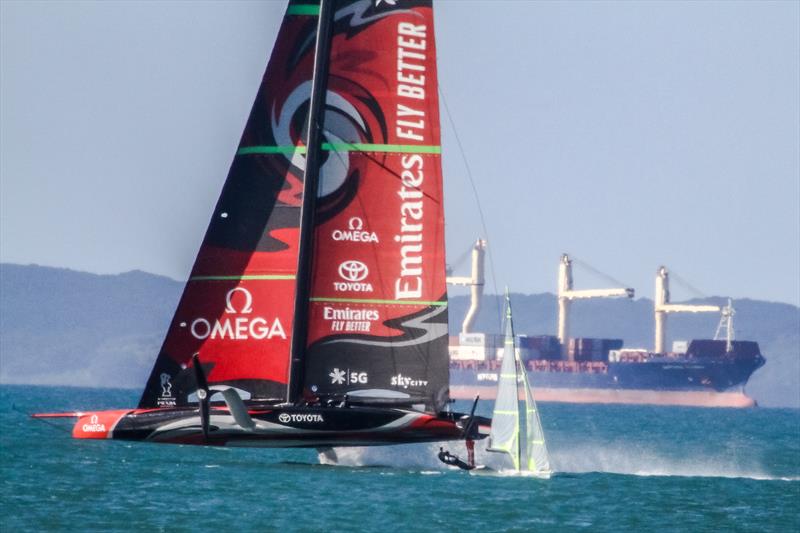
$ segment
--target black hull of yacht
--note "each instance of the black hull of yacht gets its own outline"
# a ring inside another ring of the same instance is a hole
[[[198,410],[193,408],[140,409],[76,413],[79,418],[73,430],[73,437],[81,439],[108,439],[192,445],[289,448],[300,447],[316,447],[369,446],[460,440],[465,438],[464,425],[467,415],[447,412],[436,415],[407,409],[362,406],[321,407],[317,406],[249,406],[247,411],[253,426],[247,427],[240,424],[232,412],[225,408],[211,408],[208,433],[204,435]],[[490,420],[475,416],[474,428],[488,425]],[[483,439],[487,434],[473,430],[472,439]]]

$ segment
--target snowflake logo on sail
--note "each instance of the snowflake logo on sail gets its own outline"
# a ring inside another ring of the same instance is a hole
[[[345,380],[345,376],[346,372],[335,367],[332,372],[328,374],[332,379],[331,383],[339,385],[343,384]]]

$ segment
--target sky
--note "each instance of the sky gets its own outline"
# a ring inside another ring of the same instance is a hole
[[[440,82],[448,257],[457,260],[478,236],[488,237],[495,285],[524,293],[555,292],[559,254],[566,252],[652,299],[655,271],[662,263],[694,289],[672,283],[673,300],[710,295],[800,303],[800,2],[554,2],[445,0],[436,3],[436,33]],[[2,0],[0,4],[0,261],[63,267],[98,273],[116,273],[137,269],[185,280],[225,178],[271,50],[285,6],[284,1],[26,2]],[[575,270],[575,288],[607,287],[611,283],[585,268]],[[487,227],[480,224],[479,204]]]

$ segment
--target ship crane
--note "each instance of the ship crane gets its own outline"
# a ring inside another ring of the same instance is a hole
[[[665,345],[667,322],[667,315],[671,313],[687,313],[720,312],[720,307],[711,305],[700,305],[674,304],[670,303],[669,282],[669,273],[665,266],[660,266],[657,272],[655,290],[655,303],[654,307],[655,315],[655,332],[654,353],[665,353]]]
[[[569,357],[566,349],[569,338],[569,315],[570,305],[573,300],[583,299],[621,297],[634,298],[634,289],[630,288],[597,289],[579,290],[573,289],[572,262],[567,254],[562,254],[559,267],[558,280],[558,338],[561,345],[563,354]]]
[[[732,299],[728,298],[728,303],[721,311],[721,317],[713,340],[721,340],[723,335],[723,330],[726,343],[726,352],[730,353],[733,348],[732,342],[735,336],[733,324],[733,316],[735,315],[735,311],[732,305]]]
[[[483,290],[485,282],[484,269],[484,263],[485,251],[487,243],[482,239],[478,239],[472,247],[471,256],[471,274],[469,277],[447,276],[446,281],[449,285],[470,287],[471,298],[470,301],[470,306],[462,324],[461,333],[470,333],[473,324],[478,312],[483,294]]]

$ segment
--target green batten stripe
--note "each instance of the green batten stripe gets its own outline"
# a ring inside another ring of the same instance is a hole
[[[441,154],[441,147],[436,145],[410,145],[388,144],[349,143],[322,143],[322,149],[328,151],[344,152],[355,151],[361,152],[412,153]]]
[[[287,10],[286,15],[313,15],[318,16],[320,9],[319,5],[290,5]]]
[[[433,301],[407,301],[391,300],[369,299],[328,298],[310,298],[311,302],[349,303],[379,304],[402,305],[416,305],[439,306],[447,306],[447,302]]]
[[[294,280],[296,276],[294,275],[246,275],[230,276],[220,275],[218,276],[199,276],[191,277],[188,281],[215,281],[238,280]]]
[[[296,153],[295,152],[304,154],[307,151],[305,146],[284,145],[282,146],[256,146],[242,147],[237,150],[237,155],[268,154]]]
[[[369,152],[392,153],[410,153],[441,154],[441,147],[433,145],[409,145],[387,144],[349,143],[322,143],[322,149],[326,151],[341,152]],[[237,155],[272,154],[277,154],[298,153],[303,154],[307,153],[307,147],[303,146],[287,145],[266,145],[264,146],[254,146],[242,147],[237,150]]]

